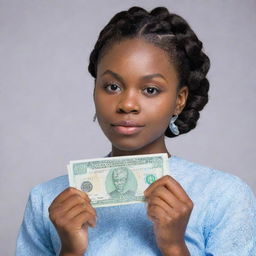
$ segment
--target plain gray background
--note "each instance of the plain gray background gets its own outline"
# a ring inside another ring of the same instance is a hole
[[[256,35],[256,1],[230,1],[205,1],[201,0],[185,1],[125,1],[111,0],[107,1],[63,0],[56,1],[50,0],[0,0],[0,149],[1,170],[0,176],[1,209],[0,228],[0,255],[13,255],[17,233],[22,220],[24,208],[31,188],[37,184],[66,173],[66,164],[71,160],[103,156],[110,151],[110,146],[97,124],[92,122],[94,111],[92,96],[93,80],[87,72],[88,58],[99,32],[115,13],[134,5],[139,5],[148,9],[158,6],[167,6],[171,12],[178,13],[188,21],[204,44],[205,51],[211,58],[211,67],[208,78],[211,82],[209,103],[202,112],[197,128],[189,133],[167,141],[171,153],[187,159],[237,175],[244,180],[256,191],[255,155],[256,93],[255,85]]]

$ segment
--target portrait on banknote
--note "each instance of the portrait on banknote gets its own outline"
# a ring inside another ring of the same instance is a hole
[[[134,175],[130,169],[126,167],[120,167],[110,170],[106,180],[106,187],[109,194],[113,199],[119,199],[124,198],[126,199],[134,197],[137,189],[137,183],[136,179]],[[112,190],[113,188],[114,186],[114,190]]]

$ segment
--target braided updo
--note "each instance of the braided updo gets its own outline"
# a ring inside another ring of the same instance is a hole
[[[210,61],[208,57],[202,50],[202,43],[197,37],[188,24],[183,18],[175,14],[171,13],[164,7],[158,7],[149,12],[139,7],[132,7],[127,11],[123,11],[116,14],[104,28],[100,33],[99,37],[91,54],[88,69],[91,75],[96,79],[97,73],[97,64],[106,51],[113,43],[127,39],[138,38],[142,38],[167,52],[170,57],[170,61],[175,65],[179,79],[178,89],[185,85],[189,88],[189,93],[186,105],[175,122],[179,129],[180,134],[185,133],[196,127],[196,123],[200,116],[199,111],[201,111],[208,101],[208,97],[209,83],[206,76],[210,66]],[[171,137],[175,136],[168,127],[165,133],[166,136]]]

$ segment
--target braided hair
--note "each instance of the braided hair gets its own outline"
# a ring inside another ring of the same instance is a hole
[[[179,80],[178,89],[185,85],[189,88],[189,92],[186,105],[175,122],[178,127],[181,134],[186,133],[195,128],[200,115],[199,111],[201,111],[208,101],[208,97],[209,83],[206,76],[210,66],[210,61],[208,57],[202,50],[202,43],[197,37],[186,21],[181,17],[175,14],[171,13],[165,7],[158,7],[149,12],[142,8],[138,7],[133,7],[128,10],[117,13],[103,29],[100,33],[99,37],[91,54],[88,69],[91,75],[96,79],[97,73],[97,65],[100,60],[106,51],[113,43],[121,41],[125,39],[142,38],[167,52],[170,60],[176,68]],[[175,137],[168,127],[165,133],[166,137]]]

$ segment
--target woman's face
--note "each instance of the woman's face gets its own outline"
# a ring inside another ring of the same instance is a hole
[[[147,152],[146,148],[164,143],[164,133],[167,128],[172,115],[180,113],[184,107],[187,96],[187,87],[183,87],[181,90],[177,91],[178,81],[178,76],[174,66],[170,63],[169,58],[163,50],[141,39],[129,39],[113,44],[106,52],[100,60],[98,64],[94,95],[97,118],[100,125],[104,133],[111,142],[113,147],[119,150],[132,152],[141,150]]]

